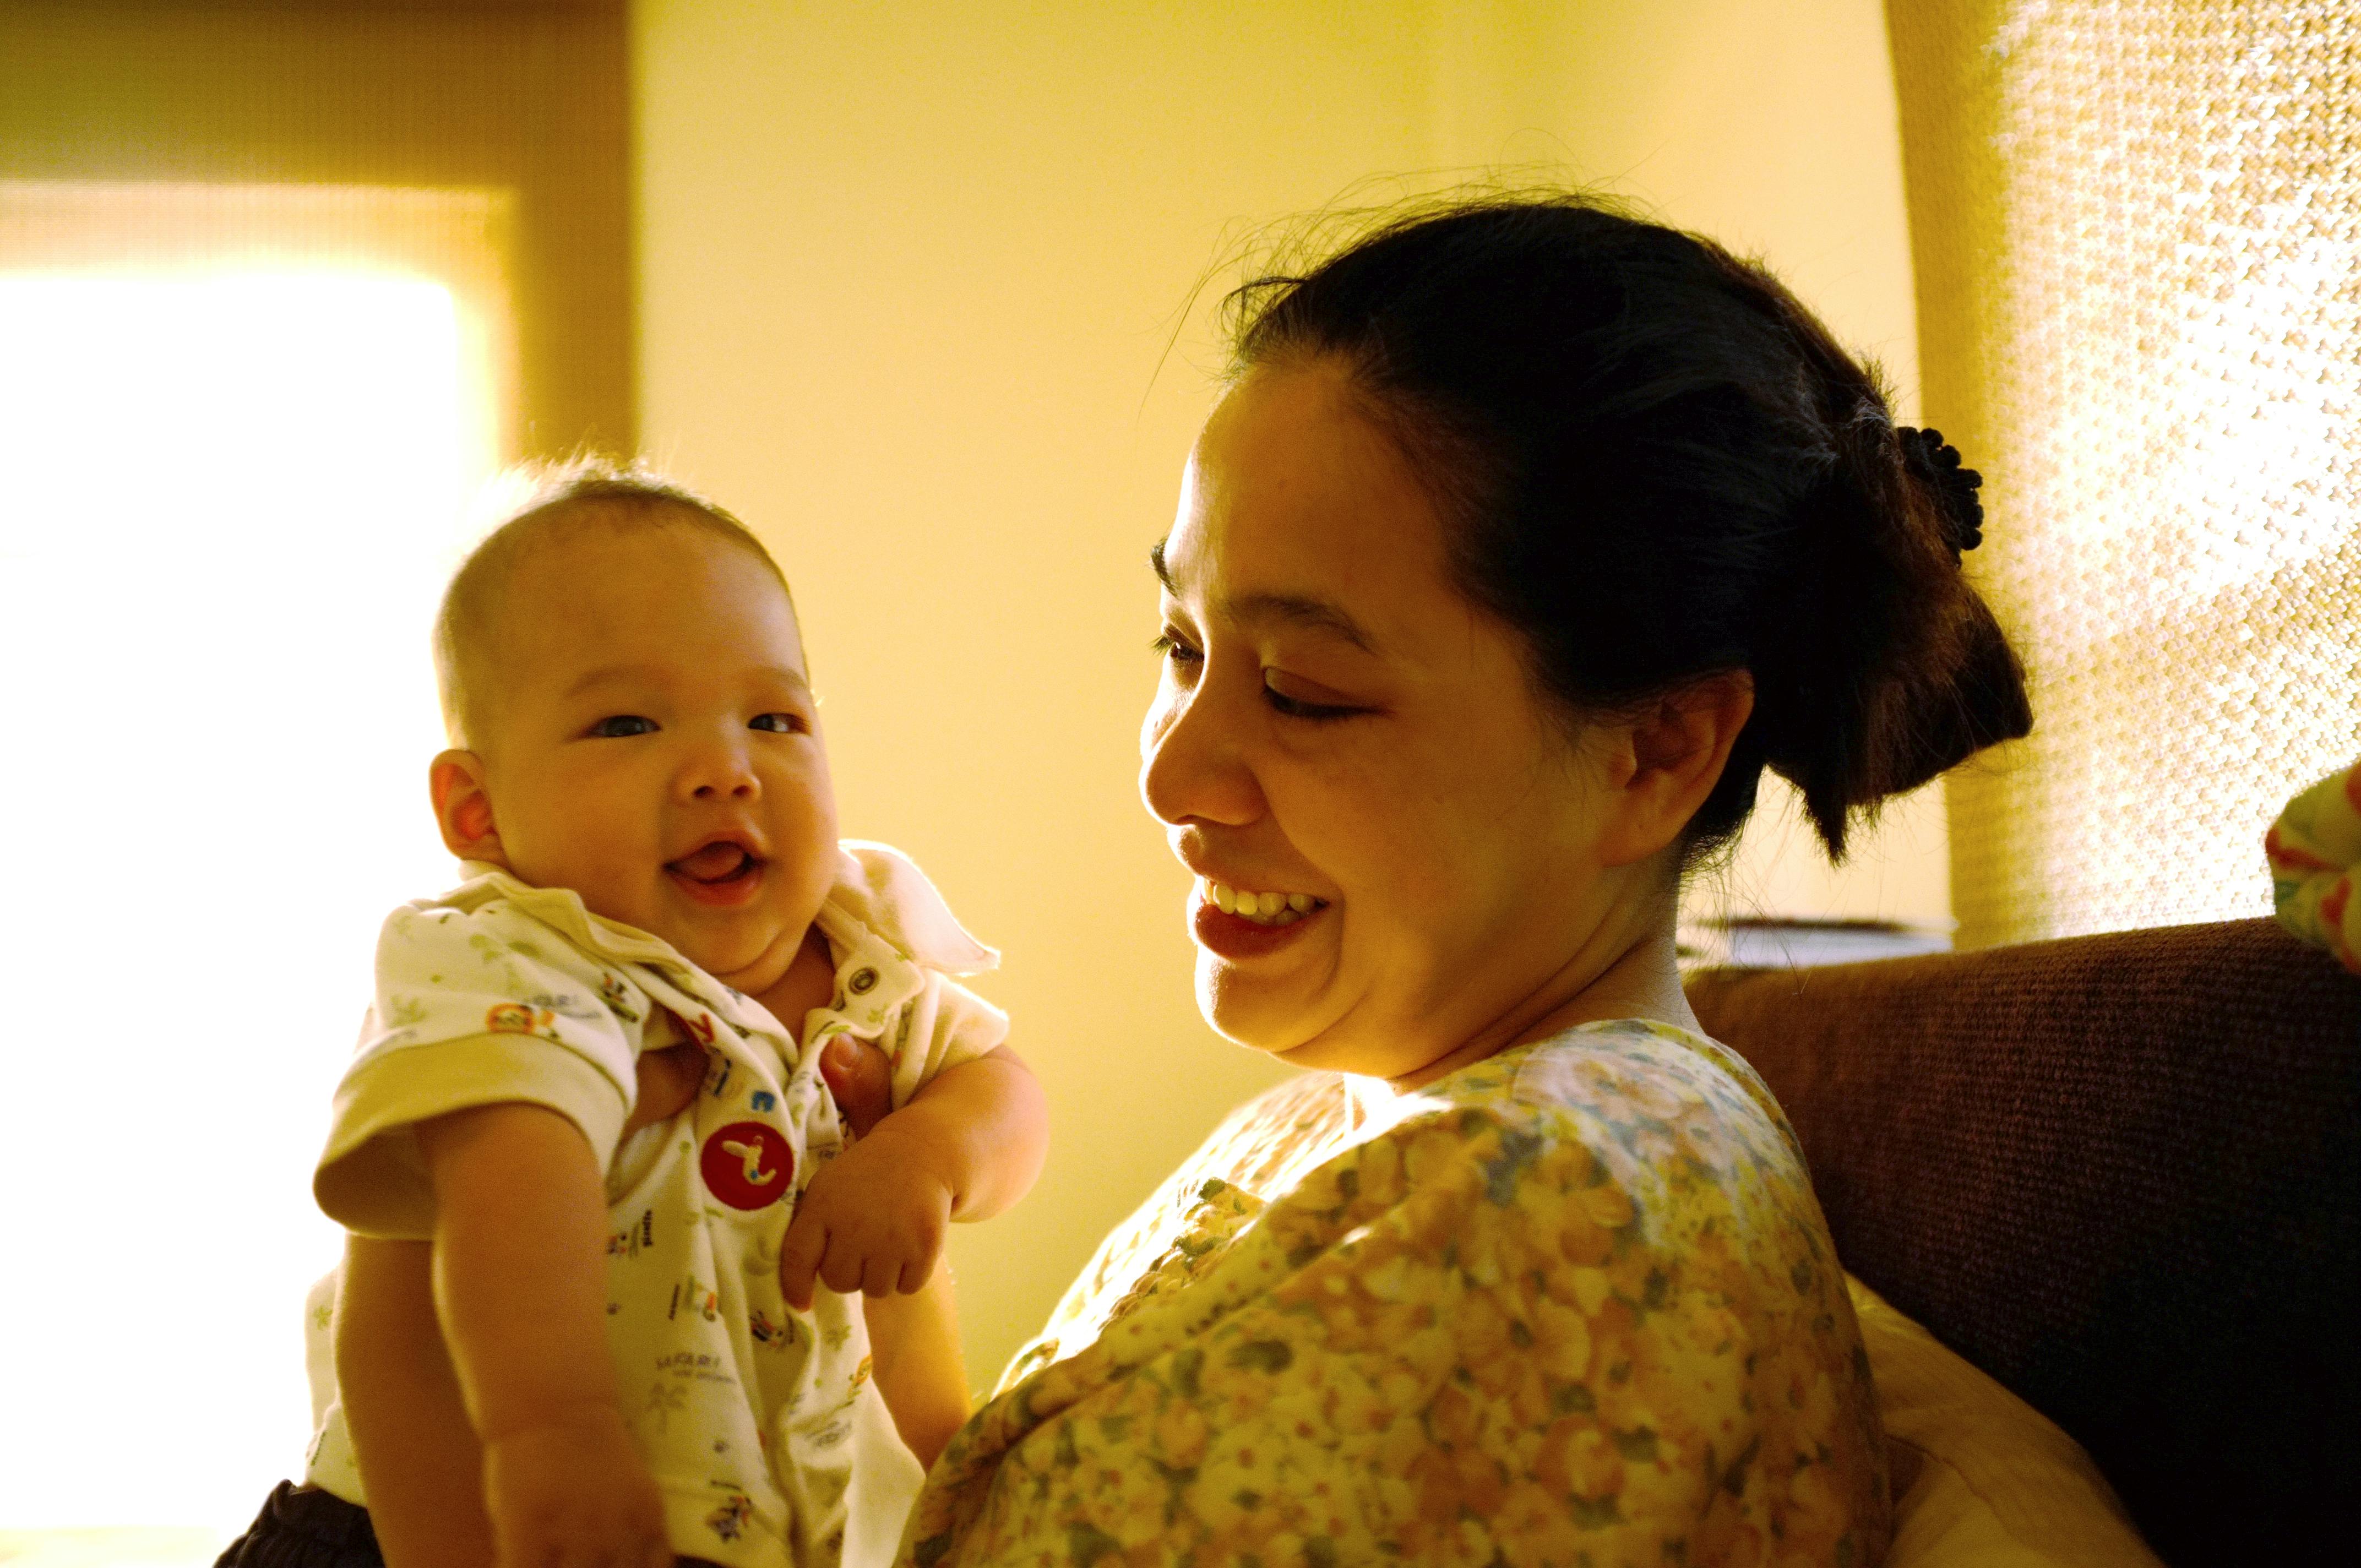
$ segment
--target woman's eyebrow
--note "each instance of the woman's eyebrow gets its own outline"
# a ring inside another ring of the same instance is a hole
[[[1277,621],[1331,635],[1373,655],[1378,652],[1377,641],[1344,608],[1317,596],[1277,593],[1258,593],[1217,598],[1213,609],[1227,619],[1243,623]],[[1166,592],[1178,598],[1180,593],[1166,561],[1163,540],[1150,548],[1149,562]]]
[[[1216,608],[1229,619],[1246,624],[1274,620],[1338,638],[1367,653],[1378,652],[1375,641],[1351,615],[1331,601],[1309,596],[1265,593],[1222,598]]]

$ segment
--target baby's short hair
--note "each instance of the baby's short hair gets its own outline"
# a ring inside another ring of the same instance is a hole
[[[434,627],[433,645],[443,715],[451,745],[464,747],[480,743],[487,725],[487,697],[498,682],[489,663],[509,584],[520,558],[570,523],[593,516],[609,526],[688,526],[746,550],[793,598],[783,572],[757,535],[729,510],[638,460],[625,462],[588,455],[555,464],[530,465],[510,471],[503,488],[523,493],[459,565],[444,594]]]

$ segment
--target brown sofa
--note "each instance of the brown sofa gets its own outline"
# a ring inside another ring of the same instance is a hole
[[[1964,953],[1799,970],[1708,970],[1690,977],[1690,998],[1708,1031],[1744,1054],[1770,1083],[1796,1127],[1841,1257],[1865,1283],[2077,1437],[2109,1477],[2158,1553],[2176,1568],[2218,1563],[2361,1562],[2361,982],[2266,919],[2131,932]]]

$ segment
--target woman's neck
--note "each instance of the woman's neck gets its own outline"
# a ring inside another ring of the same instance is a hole
[[[1582,1024],[1621,1018],[1650,1019],[1697,1034],[1702,1029],[1686,997],[1678,971],[1674,901],[1655,905],[1609,938],[1605,929],[1586,945],[1589,953],[1576,955],[1569,967],[1577,974],[1594,963],[1601,966],[1561,1001],[1536,1000],[1532,1016],[1512,1016],[1417,1069],[1389,1080],[1399,1090],[1412,1090],[1509,1048],[1550,1037]]]

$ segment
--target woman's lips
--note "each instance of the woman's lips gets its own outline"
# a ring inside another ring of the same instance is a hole
[[[1222,910],[1214,904],[1199,895],[1191,900],[1191,927],[1195,939],[1205,949],[1226,960],[1238,961],[1270,954],[1296,941],[1328,913],[1331,906],[1323,903],[1287,925],[1266,925]]]

